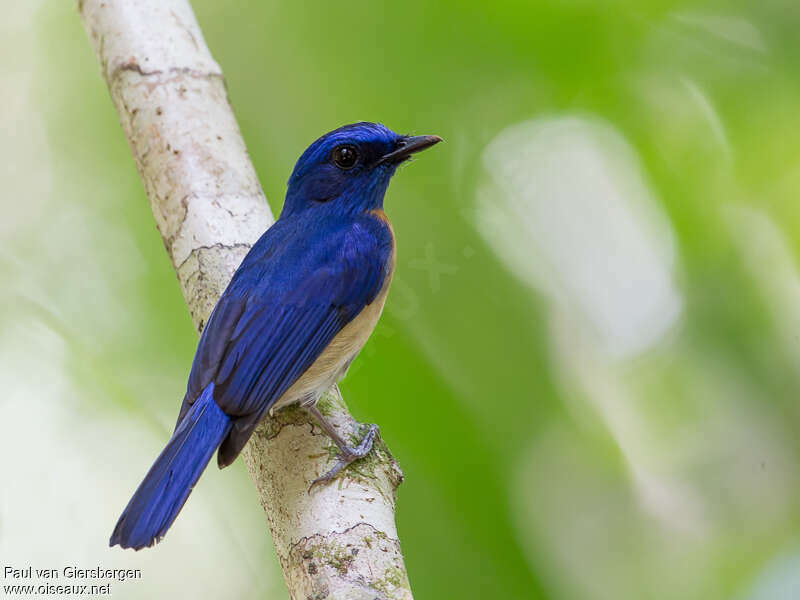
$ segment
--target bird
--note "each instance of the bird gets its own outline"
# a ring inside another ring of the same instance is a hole
[[[368,454],[380,429],[372,424],[358,445],[348,445],[315,405],[319,398],[342,377],[367,340],[381,315],[395,268],[396,250],[393,228],[383,208],[385,192],[398,167],[415,154],[443,141],[438,135],[400,135],[379,123],[359,122],[337,128],[314,141],[299,158],[289,179],[282,213],[250,249],[212,311],[198,345],[174,432],[124,509],[110,537],[109,545],[138,550],[155,544],[165,536],[215,452],[220,469],[233,463],[262,419],[270,412],[297,403],[309,412],[339,449],[337,463],[311,486],[329,484],[349,463]]]

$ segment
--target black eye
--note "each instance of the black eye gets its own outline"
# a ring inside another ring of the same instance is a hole
[[[335,148],[332,153],[332,161],[340,168],[346,170],[353,168],[357,164],[359,157],[358,149],[352,145],[342,145]]]

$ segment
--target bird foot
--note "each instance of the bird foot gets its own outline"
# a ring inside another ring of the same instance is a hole
[[[330,470],[320,477],[313,481],[308,491],[310,493],[315,486],[328,483],[335,479],[340,472],[349,465],[356,460],[364,457],[371,451],[376,437],[379,433],[379,427],[375,424],[371,424],[366,434],[358,446],[354,447],[349,446],[343,443],[342,439],[333,438],[339,449],[341,454],[336,464]]]

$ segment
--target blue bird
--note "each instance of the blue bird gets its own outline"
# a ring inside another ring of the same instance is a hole
[[[395,242],[391,225],[383,210],[384,195],[397,166],[415,154],[441,141],[438,136],[402,136],[379,124],[363,122],[341,127],[319,138],[301,155],[291,175],[282,214],[249,251],[214,309],[200,339],[174,433],[123,511],[110,538],[110,545],[138,549],[158,543],[172,524],[216,449],[220,469],[233,463],[260,421],[270,411],[298,402],[309,411],[342,452],[336,465],[313,484],[330,482],[348,463],[369,453],[379,428],[372,424],[359,446],[349,447],[314,405],[323,393],[344,375],[372,332],[382,311],[395,265]]]

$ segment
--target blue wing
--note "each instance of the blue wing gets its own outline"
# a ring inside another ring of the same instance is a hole
[[[291,219],[279,221],[267,231],[247,255],[214,310],[200,340],[178,423],[209,383],[213,382],[215,401],[234,422],[230,433],[221,446],[218,456],[220,467],[232,463],[260,420],[285,391],[309,368],[340,330],[374,300],[384,281],[393,244],[390,229],[378,219],[366,218],[331,227],[331,223],[319,224],[320,235],[314,234],[314,224]]]

